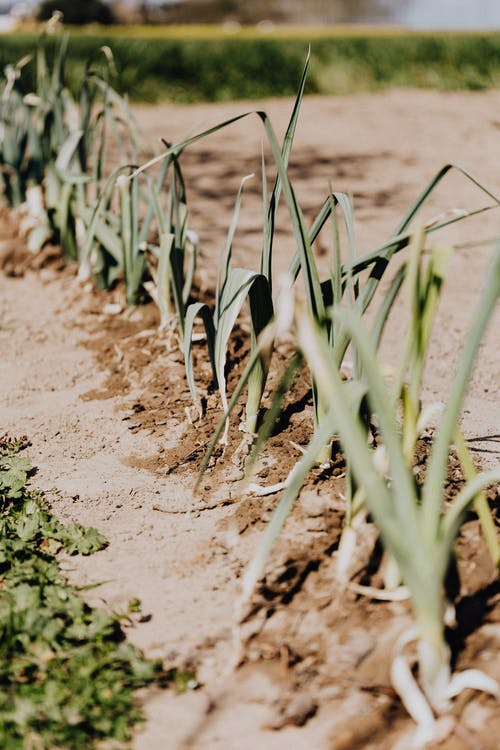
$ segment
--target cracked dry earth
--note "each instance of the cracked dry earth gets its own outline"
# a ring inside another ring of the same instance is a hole
[[[411,619],[406,603],[377,603],[335,589],[333,569],[342,520],[342,466],[325,476],[313,473],[269,561],[240,634],[233,629],[240,578],[276,502],[276,497],[238,499],[241,459],[235,453],[242,437],[235,424],[226,453],[207,475],[200,496],[192,493],[196,470],[219,410],[216,399],[209,400],[205,421],[193,420],[179,352],[157,334],[157,317],[152,305],[111,316],[105,305],[116,297],[97,294],[78,285],[71,270],[50,267],[16,276],[0,276],[0,429],[31,437],[30,457],[38,469],[36,483],[48,492],[54,511],[61,519],[96,526],[111,541],[108,549],[88,558],[62,561],[72,582],[82,585],[102,583],[85,594],[90,603],[123,612],[131,598],[141,598],[143,615],[127,628],[127,636],[150,656],[162,658],[167,665],[194,667],[201,687],[182,695],[154,688],[139,694],[148,720],[134,740],[134,750],[306,750],[406,750],[412,725],[390,687],[389,666],[393,643]],[[354,193],[361,250],[386,237],[421,189],[445,161],[461,161],[494,191],[500,192],[495,161],[500,93],[442,94],[427,92],[393,92],[333,99],[305,99],[290,172],[308,212],[321,203],[329,180]],[[186,174],[194,228],[199,232],[204,255],[199,265],[209,267],[230,221],[231,205],[241,176],[259,167],[261,132],[240,126],[186,153]],[[500,678],[500,590],[473,517],[464,525],[457,547],[458,584],[455,598],[459,623],[452,642],[457,668],[479,667]],[[426,385],[427,400],[443,400],[460,342],[487,268],[488,247],[465,247],[456,252],[441,309]],[[464,412],[464,430],[483,465],[499,462],[499,361],[497,316],[485,341]],[[455,703],[450,731],[439,746],[447,750],[496,750],[500,731],[500,712],[493,698],[466,692]],[[281,433],[274,437],[257,479],[261,485],[282,480],[296,457],[289,441],[305,442],[310,430],[310,402],[307,383],[299,381],[290,397]],[[215,122],[255,104],[143,107],[136,112],[147,132],[174,140],[202,120]],[[260,214],[257,186],[248,193],[235,246],[239,261],[256,263]],[[428,209],[430,217],[454,206],[482,205],[480,196],[461,179],[452,176]],[[493,211],[448,232],[445,239],[463,244],[496,235],[499,220]],[[356,580],[376,584],[379,549],[370,523],[358,552]],[[259,102],[281,129],[285,126],[291,101]],[[8,215],[3,211],[0,247],[4,257],[18,240]],[[389,362],[396,354],[403,316],[398,316],[387,333],[384,350]],[[279,243],[277,267],[287,267],[289,236],[285,231]],[[241,359],[246,347],[244,330],[232,346]],[[239,654],[237,636],[244,639],[243,665],[233,668]],[[198,284],[209,288],[213,279],[201,275]],[[197,363],[200,383],[207,379],[201,362]],[[490,495],[498,514],[498,496]]]

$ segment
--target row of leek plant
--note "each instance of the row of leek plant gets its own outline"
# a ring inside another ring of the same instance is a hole
[[[398,270],[371,329],[364,322],[350,273],[351,292],[325,308],[323,320],[313,315],[305,300],[295,300],[290,283],[278,298],[276,316],[258,337],[256,355],[265,353],[283,333],[292,333],[297,346],[267,416],[272,423],[280,408],[280,399],[304,360],[308,365],[317,392],[329,407],[303,455],[290,474],[281,497],[243,579],[242,596],[237,608],[238,621],[246,615],[247,605],[270,552],[298,496],[304,480],[328,442],[337,435],[356,491],[346,499],[347,531],[356,514],[366,507],[377,525],[395,576],[385,586],[403,584],[395,591],[366,590],[369,595],[384,598],[411,598],[416,626],[401,635],[395,649],[391,673],[394,686],[418,726],[413,746],[419,747],[438,736],[437,716],[447,712],[451,699],[466,688],[476,688],[500,697],[500,688],[494,680],[475,669],[452,675],[450,650],[445,639],[445,625],[453,622],[443,585],[458,533],[470,505],[477,511],[494,564],[500,564],[500,548],[495,526],[483,489],[500,481],[500,467],[477,475],[467,444],[459,427],[461,408],[483,335],[500,296],[500,242],[497,246],[472,323],[461,353],[445,408],[434,438],[424,482],[418,484],[412,471],[418,439],[428,425],[429,407],[422,408],[422,380],[433,324],[452,249],[438,244],[428,252],[428,263],[424,262],[425,231],[421,228],[410,242],[408,261]],[[398,368],[388,379],[386,364],[379,359],[378,346],[394,290],[403,287],[410,320]],[[335,325],[349,337],[355,364],[351,379],[344,379],[332,353],[330,335]],[[445,502],[443,492],[451,450],[456,451],[466,482],[454,498]],[[403,650],[413,641],[417,642],[418,686]],[[259,434],[247,470],[260,454],[265,437]],[[341,542],[337,558],[346,557]],[[338,583],[347,584],[341,572]],[[246,375],[252,368],[252,359],[247,366]]]
[[[475,504],[494,563],[500,563],[500,549],[491,513],[481,488],[500,479],[500,469],[477,477],[467,445],[457,426],[460,408],[481,337],[499,294],[500,250],[496,254],[484,293],[464,349],[450,397],[431,455],[427,476],[422,488],[414,481],[413,464],[418,438],[427,424],[427,411],[421,408],[422,375],[431,332],[450,250],[436,245],[426,266],[421,262],[426,235],[478,211],[455,214],[422,228],[415,238],[412,224],[434,189],[451,169],[456,168],[492,200],[482,211],[498,206],[498,199],[463,168],[446,165],[435,176],[386,242],[360,257],[356,254],[352,207],[348,196],[331,192],[311,226],[307,228],[286,171],[301,97],[300,91],[281,149],[266,114],[257,112],[264,125],[278,171],[270,199],[264,190],[265,219],[261,272],[231,268],[232,249],[244,181],[238,194],[233,217],[220,264],[214,313],[199,302],[188,308],[184,342],[189,385],[195,398],[191,354],[193,322],[198,313],[204,320],[210,357],[225,411],[204,460],[201,476],[221,435],[226,439],[228,418],[244,388],[248,386],[246,429],[253,428],[276,338],[292,318],[298,349],[291,359],[258,434],[246,470],[250,472],[271,431],[291,379],[304,360],[311,373],[315,407],[315,422],[312,440],[285,483],[285,489],[244,578],[242,599],[238,612],[241,618],[271,549],[312,466],[329,458],[333,438],[339,438],[347,465],[346,525],[339,555],[339,583],[348,583],[348,551],[355,539],[354,520],[365,508],[372,514],[380,531],[393,575],[386,585],[402,583],[413,602],[417,627],[410,635],[418,641],[420,692],[401,653],[394,655],[393,682],[419,726],[418,742],[429,739],[436,732],[435,712],[447,710],[449,699],[467,685],[497,693],[498,685],[474,670],[451,677],[449,650],[444,638],[444,579],[461,521],[469,504]],[[292,285],[302,271],[306,289],[305,301],[294,306],[283,290],[272,298],[271,256],[277,206],[282,191],[289,210],[298,247],[288,272]],[[393,389],[387,390],[376,353],[394,303],[404,283],[412,319]],[[249,301],[253,349],[243,374],[228,403],[223,375],[228,337],[246,297]],[[452,440],[468,483],[444,512],[442,508],[442,490]],[[395,253],[409,247],[409,260],[398,268],[380,304],[370,332],[362,320]],[[321,283],[313,251],[313,243],[330,217],[333,227],[331,275]],[[339,211],[345,223],[348,242],[348,262],[342,266],[339,236]],[[346,382],[339,375],[349,345],[355,357],[352,378]],[[175,146],[164,158],[218,129],[214,128]],[[396,420],[401,403],[402,423]],[[378,434],[373,444],[374,423]],[[405,633],[401,646],[411,637]],[[227,127],[234,119],[217,126]]]
[[[166,149],[164,153],[151,160],[133,173],[133,180],[145,174],[154,166],[178,157],[190,145],[245,118],[256,115],[260,119],[273,157],[276,175],[272,192],[267,193],[267,167],[262,157],[263,213],[263,238],[259,269],[232,267],[232,250],[246,177],[241,184],[227,238],[220,257],[217,276],[215,305],[213,311],[204,303],[194,302],[187,308],[182,336],[187,378],[193,400],[199,404],[192,363],[192,336],[196,319],[201,316],[205,329],[208,355],[213,368],[213,382],[220,392],[224,415],[211,443],[202,468],[205,468],[219,439],[226,443],[230,415],[243,391],[247,387],[246,414],[243,426],[248,433],[255,433],[260,423],[261,404],[274,348],[272,340],[265,351],[256,345],[259,335],[272,320],[279,295],[273,277],[273,251],[277,226],[277,212],[282,195],[287,206],[293,230],[296,250],[289,267],[289,275],[295,282],[302,273],[308,309],[315,319],[323,321],[326,308],[333,302],[338,303],[346,293],[352,295],[359,310],[363,315],[371,304],[381,280],[394,255],[409,245],[412,234],[411,224],[447,173],[454,168],[459,171],[490,199],[490,203],[478,210],[453,213],[429,225],[425,231],[434,232],[454,222],[498,206],[500,201],[470,173],[455,165],[445,165],[429,183],[404,217],[390,239],[361,256],[357,255],[351,202],[347,195],[330,192],[309,228],[288,175],[288,167],[308,69],[307,60],[283,142],[281,147],[268,115],[262,111],[247,112],[227,120]],[[246,300],[250,311],[251,347],[250,361],[230,399],[227,395],[225,373],[228,343],[237,318]],[[313,248],[323,228],[331,217],[336,240],[332,256],[332,273],[321,282]],[[341,367],[350,343],[350,336],[342,325],[331,323],[325,332],[336,366]],[[397,296],[402,280],[402,271],[396,277],[380,310],[375,330],[377,338],[381,337],[386,319]],[[314,410],[314,427],[317,432],[328,409],[313,380]],[[342,266],[338,230],[339,209],[347,229],[349,262]],[[332,446],[325,444],[318,453],[318,459],[329,460]],[[259,429],[259,446],[271,426],[270,420]],[[368,271],[368,278],[361,283],[363,271]]]
[[[206,304],[197,303],[188,308],[184,342],[188,383],[196,398],[191,359],[192,333],[196,314],[203,317],[215,379],[221,391],[224,413],[202,465],[202,474],[221,435],[226,439],[228,419],[244,388],[248,386],[246,429],[253,432],[276,337],[290,315],[296,335],[297,351],[289,363],[272,404],[260,428],[247,468],[251,469],[269,435],[294,372],[304,360],[311,371],[315,409],[314,434],[310,444],[285,483],[285,489],[243,582],[243,602],[247,601],[264,566],[265,560],[312,465],[329,458],[333,437],[339,437],[348,467],[347,529],[365,506],[375,519],[398,582],[401,578],[413,603],[417,626],[414,635],[418,643],[419,677],[423,693],[419,691],[401,654],[395,654],[393,681],[419,726],[419,740],[426,741],[436,730],[434,712],[446,711],[449,699],[467,685],[498,693],[498,685],[474,670],[451,677],[449,650],[444,638],[444,579],[460,524],[470,503],[476,506],[494,563],[500,563],[500,551],[492,517],[481,488],[500,480],[500,469],[476,476],[466,443],[456,424],[480,340],[499,295],[500,251],[496,252],[490,274],[461,357],[455,380],[431,453],[426,479],[421,487],[414,481],[413,462],[417,441],[427,422],[427,412],[421,408],[422,377],[430,335],[450,251],[436,245],[426,267],[421,260],[426,235],[479,211],[456,213],[422,228],[414,238],[414,220],[444,176],[455,167],[493,201],[480,211],[499,206],[498,199],[467,171],[449,164],[442,168],[418,198],[389,239],[362,257],[356,254],[352,207],[348,196],[331,192],[311,226],[307,227],[286,170],[302,95],[300,90],[281,149],[266,113],[256,112],[264,125],[278,173],[270,198],[263,189],[265,212],[261,271],[231,268],[232,249],[244,182],[238,194],[232,223],[221,259],[213,315]],[[282,291],[273,298],[272,253],[277,206],[282,192],[289,211],[298,249],[288,272],[292,284],[302,272],[306,291],[305,301],[294,306]],[[404,282],[412,320],[393,388],[387,390],[377,352],[388,317]],[[252,336],[252,355],[229,401],[225,392],[224,370],[228,337],[246,298],[249,302]],[[410,247],[410,259],[398,269],[381,302],[370,333],[362,320],[395,253]],[[321,283],[313,251],[313,243],[330,217],[333,225],[332,273]],[[442,489],[453,442],[468,483],[444,511]],[[252,113],[246,113],[189,139],[167,151],[164,158]],[[348,242],[348,262],[342,266],[338,226],[340,210],[346,226]],[[339,375],[349,345],[355,354],[352,378],[346,382]],[[376,423],[376,444],[369,443]],[[397,413],[401,404],[402,419],[398,424]],[[266,186],[266,169],[263,161],[263,182]]]
[[[193,303],[187,308],[184,344],[187,378],[193,398],[197,398],[191,357],[194,320],[200,314],[205,325],[208,354],[213,367],[214,381],[219,387],[224,413],[206,454],[200,473],[201,479],[220,437],[226,443],[229,417],[243,391],[247,387],[245,430],[254,432],[274,348],[275,309],[280,306],[280,291],[273,297],[272,258],[278,203],[283,193],[291,217],[297,248],[289,269],[289,277],[293,283],[302,271],[305,282],[307,315],[318,323],[332,366],[339,373],[352,340],[350,329],[339,319],[328,317],[327,309],[348,302],[360,317],[366,313],[394,254],[412,245],[412,225],[433,192],[450,170],[456,169],[490,199],[490,204],[478,210],[454,212],[421,228],[421,244],[426,235],[467,217],[499,206],[499,200],[469,172],[455,165],[446,165],[437,173],[405,215],[390,238],[368,253],[357,256],[352,205],[347,195],[330,192],[314,221],[307,227],[287,172],[307,69],[307,64],[281,149],[267,114],[256,112],[263,124],[275,162],[277,174],[271,196],[266,193],[266,165],[262,161],[264,216],[264,228],[260,270],[232,268],[231,258],[245,178],[239,190],[227,240],[220,259],[214,311],[203,303]],[[415,326],[421,326],[415,344],[412,331],[407,344],[407,367],[412,367],[411,387],[407,392],[401,384],[401,397],[405,405],[405,456],[412,461],[416,435],[425,420],[425,414],[417,416],[418,396],[426,347],[443,275],[437,252],[427,271],[426,281],[420,280],[419,305],[414,312]],[[297,464],[286,482],[286,490],[276,512],[276,520],[265,535],[259,555],[260,564],[250,568],[248,590],[252,589],[259,571],[312,465],[328,460],[337,431],[330,417],[330,395],[321,391],[312,370],[314,405],[314,437],[302,460]],[[229,401],[226,392],[225,372],[227,346],[233,326],[246,299],[249,303],[252,345],[249,361]],[[352,468],[350,457],[347,452],[347,489],[346,524],[341,546],[344,552],[339,563],[339,578],[346,576],[350,548],[355,542],[354,521],[364,507],[365,493]],[[250,473],[272,429],[290,382],[302,359],[299,351],[289,362],[273,403],[259,428],[246,469]],[[401,265],[384,294],[372,328],[372,343],[378,348],[387,321],[405,277],[406,265]],[[314,243],[329,218],[334,226],[330,276],[321,282],[313,250]],[[168,150],[136,172],[137,177],[158,161],[167,160],[193,143],[253,113],[246,113],[192,137]],[[356,396],[355,408],[358,414],[368,420],[366,390],[362,383],[362,360],[355,355],[351,389]],[[483,498],[476,503],[493,560],[498,566],[500,555],[489,507]],[[469,475],[473,472],[465,440],[457,433],[456,440],[464,472]],[[348,263],[342,265],[339,235],[339,211],[345,224],[348,244]],[[410,276],[416,273],[414,259],[410,264]],[[411,258],[420,258],[419,252],[412,252]],[[409,414],[414,418],[411,429]]]

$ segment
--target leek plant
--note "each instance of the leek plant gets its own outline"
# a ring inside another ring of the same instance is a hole
[[[39,38],[34,54],[7,68],[4,82],[0,86],[0,188],[11,205],[25,204],[28,213],[29,247],[37,250],[49,239],[60,243],[66,256],[76,260],[81,251],[85,229],[92,217],[92,210],[109,167],[110,145],[114,146],[122,163],[136,161],[136,134],[126,100],[119,96],[110,84],[113,67],[112,54],[108,48],[102,48],[103,73],[98,72],[94,61],[88,61],[80,88],[78,101],[74,99],[66,85],[66,69],[69,39],[68,35],[59,33],[56,15]],[[34,89],[23,96],[26,85],[22,77],[30,73],[34,81]],[[56,32],[57,36],[49,56],[48,36]]]
[[[189,214],[184,180],[179,160],[179,155],[172,154],[170,158],[164,161],[156,182],[149,181],[153,201],[148,210],[150,215],[155,207],[160,241],[158,248],[148,247],[157,258],[157,267],[153,274],[155,281],[155,292],[153,296],[160,308],[161,319],[160,328],[165,329],[177,328],[180,338],[184,337],[188,304],[190,302],[198,256],[198,235],[188,227]],[[161,189],[170,169],[167,206],[164,212],[161,208]],[[143,241],[146,239],[143,228]]]
[[[30,110],[17,86],[20,77],[23,69],[28,63],[30,58],[24,58],[15,65],[7,66],[0,84],[0,189],[4,197],[12,207],[18,207],[26,198],[26,190],[28,184],[35,176],[28,154],[28,145],[32,132],[32,119]]]
[[[65,254],[85,265],[88,259],[83,251],[84,237],[90,222],[93,208],[98,201],[110,169],[111,159],[116,160],[116,152],[120,164],[129,163],[137,158],[137,138],[136,129],[126,101],[115,92],[109,82],[112,59],[109,50],[103,50],[104,71],[102,76],[95,71],[89,61],[83,80],[78,101],[66,97],[65,112],[66,134],[47,170],[46,189],[48,209]],[[111,252],[103,242],[103,252]],[[101,257],[101,266],[106,264]]]
[[[422,261],[424,245],[423,232],[416,235],[408,263],[405,299],[409,307],[410,321],[394,386],[395,407],[400,403],[402,412],[401,426],[403,451],[408,467],[412,467],[418,439],[427,428],[435,408],[432,404],[424,408],[420,397],[428,347],[442,286],[445,280],[452,249],[445,245],[436,245],[432,248],[428,262],[425,266]],[[500,561],[500,546],[491,512],[484,494],[475,497],[474,508],[479,517],[493,564],[498,568]],[[475,478],[476,472],[466,441],[457,423],[453,436],[454,449],[461,465],[462,471],[466,480],[471,481]]]
[[[140,301],[143,286],[159,306],[161,317],[161,328],[177,328],[182,337],[184,331],[186,311],[192,288],[198,253],[198,237],[188,227],[188,211],[184,184],[178,154],[171,154],[154,178],[137,170],[136,164],[123,164],[114,169],[104,185],[93,207],[85,209],[86,235],[81,259],[103,287],[110,286],[120,275],[124,278],[127,304],[132,305]],[[165,207],[163,190],[168,183],[169,188]]]
[[[24,58],[15,66],[9,66],[6,72],[7,82],[2,91],[0,152],[3,165],[4,189],[8,200],[14,205],[25,204],[27,211],[28,245],[33,249],[38,249],[49,239],[60,241],[70,256],[75,256],[74,241],[68,252],[67,232],[58,232],[58,220],[66,203],[61,179],[58,173],[58,157],[64,158],[65,144],[70,134],[75,116],[75,106],[64,84],[68,37],[60,35],[55,46],[52,60],[48,60],[46,45],[48,35],[55,31],[54,24],[50,23],[38,41],[34,55]],[[34,67],[34,90],[23,96],[23,77]]]
[[[265,274],[241,268],[232,268],[231,264],[233,240],[238,218],[244,183],[254,175],[250,175],[242,181],[237,197],[233,216],[225,246],[219,260],[219,270],[217,278],[215,308],[212,316],[207,305],[199,302],[193,303],[188,307],[186,319],[187,323],[184,335],[184,349],[187,379],[193,398],[196,402],[196,395],[191,354],[193,327],[196,316],[201,316],[204,323],[215,383],[220,392],[224,413],[228,408],[225,371],[228,341],[243,303],[248,299],[253,339],[256,342],[258,336],[270,321],[273,315],[273,306],[269,281]],[[267,373],[267,364],[263,365],[263,357],[259,356],[256,366],[260,369],[255,384],[257,391],[256,399],[252,392],[256,391],[249,386],[249,401],[253,397],[259,407],[263,388],[262,381]],[[226,427],[222,441],[226,444],[229,424],[226,419]],[[255,407],[251,405],[249,410],[252,415]]]
[[[265,354],[257,344],[258,336],[269,323],[274,313],[272,290],[273,279],[272,258],[277,213],[283,186],[283,174],[277,173],[272,191],[268,196],[265,161],[262,155],[262,175],[264,214],[262,251],[259,271],[232,267],[232,247],[240,209],[243,187],[248,178],[244,178],[238,193],[226,243],[221,253],[217,277],[216,300],[213,314],[205,303],[195,301],[186,309],[186,328],[179,327],[182,335],[187,379],[193,400],[198,403],[192,363],[192,337],[196,318],[201,317],[205,328],[208,352],[212,366],[214,383],[219,390],[224,411],[228,415],[225,372],[228,342],[237,318],[244,303],[248,299],[251,325],[251,346],[253,366],[246,381],[248,392],[244,428],[250,435],[256,431],[262,397],[267,379],[272,351],[272,343]],[[303,73],[281,149],[265,112],[257,113],[268,126],[273,155],[277,154],[285,174],[288,165],[305,85],[309,61],[308,57]],[[185,147],[251,114],[247,113],[224,122],[167,149],[165,153],[144,165],[134,174],[134,178],[160,161],[168,162],[172,158],[177,159]],[[229,423],[226,418],[223,441],[226,442]]]
[[[85,239],[81,260],[85,270],[83,274],[91,273],[100,288],[109,288],[120,276],[124,279],[126,304],[133,305],[138,302],[146,265],[145,246],[140,239],[141,193],[137,179],[130,182],[129,177],[135,165],[122,165],[113,170],[102,191],[93,209],[88,208],[85,215],[86,226]]]
[[[385,380],[374,341],[355,305],[334,306],[329,317],[333,324],[341,325],[348,335],[363,374],[361,381],[344,381],[333,363],[327,340],[320,326],[303,304],[296,304],[294,323],[298,348],[311,369],[319,391],[330,404],[327,416],[295,470],[243,580],[243,602],[247,601],[262,570],[263,563],[283,523],[319,445],[334,430],[340,441],[358,486],[362,489],[367,507],[378,527],[384,547],[395,562],[411,597],[416,625],[414,630],[402,636],[392,669],[393,681],[410,713],[418,723],[418,741],[423,742],[433,738],[436,731],[435,715],[448,710],[450,699],[466,687],[482,689],[498,695],[498,685],[480,672],[472,670],[451,676],[450,651],[445,639],[445,613],[444,580],[459,529],[467,510],[485,487],[500,481],[500,468],[481,473],[465,471],[466,483],[457,495],[444,505],[443,487],[462,405],[482,337],[500,295],[500,243],[496,248],[483,290],[461,353],[441,420],[436,430],[423,485],[417,485],[412,469],[413,450],[419,429],[421,375],[435,305],[445,270],[447,251],[439,248],[433,251],[429,267],[422,269],[417,246],[416,258],[411,260],[408,274],[414,312],[395,387]],[[367,400],[371,416],[378,424],[379,446],[369,445],[366,427],[359,414],[360,395]],[[421,692],[415,685],[402,650],[412,639],[417,641],[418,676]],[[379,456],[381,446],[387,458],[387,471],[381,470]],[[397,404],[402,400],[402,422],[397,419]],[[429,298],[427,310],[421,315],[423,301]],[[408,386],[403,380],[410,375]]]
[[[64,58],[58,67],[62,70],[59,83],[60,93],[56,98],[64,103],[57,119],[62,123],[53,154],[46,159],[46,202],[55,231],[67,256],[80,262],[80,276],[91,273],[87,244],[84,238],[88,236],[94,210],[105,188],[111,162],[117,159],[120,165],[137,161],[138,139],[137,130],[126,99],[117,94],[109,82],[115,68],[111,52],[108,48],[102,48],[102,73],[95,67],[95,61],[88,61],[77,101],[73,100],[64,86]],[[105,229],[93,247],[94,274],[102,287],[107,287],[114,279],[108,260],[116,256],[117,242]],[[38,62],[42,73],[46,65],[42,55]],[[56,87],[52,86],[51,93],[53,98]]]

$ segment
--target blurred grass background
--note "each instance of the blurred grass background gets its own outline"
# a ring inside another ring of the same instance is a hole
[[[415,32],[381,27],[299,28],[282,27],[269,30],[247,27],[232,30],[211,26],[169,27],[148,26],[144,27],[94,27],[71,30],[69,56],[70,86],[77,90],[87,61],[91,56],[98,60],[101,45],[109,45],[113,51],[118,71],[117,88],[135,101],[155,102],[167,99],[182,102],[219,101],[295,94],[309,43],[312,50],[311,67],[307,89],[308,93],[331,94],[380,90],[392,87],[411,87],[456,90],[477,90],[500,86],[500,32]],[[35,50],[39,32],[33,29],[0,35],[0,63],[2,67]]]

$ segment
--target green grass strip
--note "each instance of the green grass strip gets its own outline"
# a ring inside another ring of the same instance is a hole
[[[140,652],[126,641],[120,622],[120,616],[87,606],[75,588],[67,584],[59,569],[57,553],[63,550],[70,554],[90,554],[106,546],[107,542],[97,530],[76,524],[64,526],[50,512],[43,494],[29,486],[29,478],[33,471],[29,459],[20,453],[27,442],[0,437],[0,746],[3,750],[64,748],[68,750],[93,750],[106,740],[115,748],[125,748],[134,727],[142,718],[141,710],[134,699],[134,690],[159,678],[162,673],[161,663],[146,660]]]
[[[278,28],[269,33],[246,27],[234,33],[228,33],[219,27],[194,27],[140,27],[84,30],[70,29],[69,59],[70,85],[78,91],[88,59],[99,60],[99,48],[106,44],[112,49],[119,75],[115,85],[134,100],[153,102],[168,99],[179,101],[219,101],[295,94],[309,43],[311,47],[311,61],[306,93],[341,94],[359,91],[378,91],[393,87],[409,87],[456,90],[477,90],[500,86],[500,32],[409,32],[399,29]],[[0,35],[0,68],[32,52],[38,36],[38,31],[18,30],[14,33]],[[27,71],[22,76],[30,89],[29,75]]]

